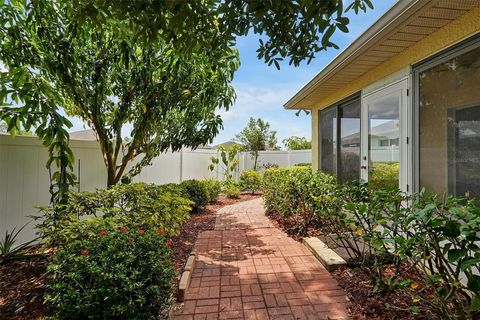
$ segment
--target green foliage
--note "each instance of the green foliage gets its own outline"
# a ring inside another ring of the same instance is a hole
[[[219,181],[212,179],[207,179],[202,181],[206,187],[207,188],[208,196],[208,202],[216,202],[221,191],[222,187],[222,183]]]
[[[372,190],[397,190],[399,187],[399,182],[398,178],[399,174],[399,163],[397,162],[389,163],[375,162],[373,168],[369,172],[369,185]]]
[[[308,140],[304,137],[292,136],[288,138],[283,140],[283,142],[285,146],[288,150],[304,150],[311,149],[311,141]]]
[[[55,207],[40,207],[41,215],[35,218],[38,219],[37,230],[46,246],[61,246],[85,236],[97,233],[99,228],[106,224],[114,228],[127,224],[134,225],[139,228],[150,229],[161,228],[170,236],[175,235],[179,230],[182,223],[188,218],[193,202],[181,197],[178,192],[180,188],[173,185],[161,186],[138,183],[125,185],[117,185],[110,188],[93,192],[73,192],[66,203]]]
[[[236,184],[232,182],[228,183],[225,183],[223,189],[224,194],[228,197],[227,198],[235,199],[239,198],[240,194],[240,190]]]
[[[254,160],[254,170],[257,170],[259,151],[266,150],[271,150],[278,149],[277,145],[276,131],[270,130],[270,124],[266,122],[259,118],[255,119],[251,117],[246,127],[238,134],[237,134],[235,139],[244,146],[245,149],[250,152],[251,155]]]
[[[180,186],[183,190],[186,198],[193,202],[192,208],[192,212],[197,212],[201,208],[207,205],[209,201],[209,191],[207,188],[206,184],[201,181],[192,179],[190,180],[181,181]]]
[[[24,253],[25,250],[29,249],[32,245],[37,239],[32,240],[21,244],[16,245],[18,240],[18,236],[23,229],[24,229],[26,225],[21,226],[17,231],[15,226],[11,232],[6,231],[4,238],[0,240],[0,264],[3,264],[9,261],[27,258],[32,255]]]
[[[264,185],[265,205],[268,210],[276,210],[283,214],[293,214],[308,224],[312,210],[321,222],[322,233],[335,245],[345,249],[351,258],[351,262],[372,278],[376,290],[393,290],[399,286],[411,285],[414,291],[418,285],[402,277],[401,263],[405,262],[423,270],[426,283],[435,294],[435,298],[424,302],[420,295],[412,297],[426,305],[443,319],[470,319],[480,310],[480,246],[480,203],[475,200],[456,197],[442,197],[432,194],[421,193],[412,195],[405,195],[396,188],[375,190],[365,183],[335,184],[334,178],[321,173],[308,175],[306,168],[294,168],[270,169],[264,173]],[[385,264],[394,266],[393,272],[384,273]]]
[[[63,127],[71,125],[62,113],[78,117],[96,132],[107,170],[108,186],[118,183],[125,174],[126,166],[141,154],[141,158],[126,175],[134,176],[155,157],[168,150],[176,151],[184,147],[195,148],[212,140],[222,125],[221,117],[217,115],[218,109],[228,109],[234,101],[235,94],[230,82],[239,63],[236,50],[228,46],[204,48],[192,48],[188,53],[175,49],[172,41],[164,41],[160,38],[150,42],[140,42],[135,34],[121,31],[130,28],[130,21],[126,19],[109,19],[99,26],[77,20],[72,3],[53,0],[33,0],[28,2],[8,1],[2,4],[0,19],[0,59],[7,70],[0,78],[0,103],[11,101],[16,103],[0,108],[0,117],[9,123],[9,132],[16,128],[30,129],[32,125],[38,125],[36,132],[51,149],[51,158],[57,154],[62,168],[69,168],[73,160],[68,144],[68,134]],[[127,125],[132,128],[126,137],[122,136],[123,128]],[[94,7],[90,6],[82,15]]]
[[[215,157],[211,157],[211,163],[208,168],[211,171],[215,170],[216,167],[221,170],[223,175],[227,181],[232,181],[234,172],[238,169],[239,161],[238,155],[241,148],[238,144],[234,144],[228,148],[226,148],[223,146],[219,147],[220,156],[219,158]]]
[[[172,252],[169,246],[168,237],[155,229],[139,229],[135,227],[123,226],[119,228],[113,227],[109,224],[108,220],[97,217],[100,233],[84,235],[76,240],[69,242],[55,253],[49,266],[53,276],[45,296],[45,301],[51,308],[52,314],[61,319],[151,319],[156,318],[160,311],[168,311],[172,295],[172,283],[176,273],[175,269],[172,264]]]
[[[260,189],[261,189],[262,185],[262,176],[259,172],[252,170],[246,170],[241,173],[239,180],[239,184],[240,190],[244,191],[248,191],[252,193],[253,194]]]
[[[335,0],[317,1],[278,1],[266,2],[261,0],[245,1],[229,1],[211,0],[190,3],[186,6],[178,6],[176,2],[165,2],[160,5],[154,0],[143,0],[141,7],[134,1],[107,2],[99,0],[84,0],[76,2],[72,9],[77,19],[101,26],[112,20],[129,20],[128,28],[123,28],[121,32],[136,35],[140,42],[149,42],[159,37],[168,42],[175,42],[178,50],[188,52],[194,48],[201,48],[208,51],[215,47],[233,46],[237,37],[247,35],[250,31],[263,37],[259,40],[258,57],[270,65],[280,66],[280,62],[288,58],[290,64],[297,66],[304,60],[310,61],[319,52],[331,47],[338,48],[330,39],[336,31],[348,32],[349,19],[343,14],[350,9],[357,13],[361,10],[365,11],[369,8],[373,8],[371,0],[354,0],[347,8],[343,8],[343,2]]]

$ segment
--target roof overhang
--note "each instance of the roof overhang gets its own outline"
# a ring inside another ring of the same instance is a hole
[[[312,109],[314,102],[333,93],[345,84],[354,80],[406,49],[419,42],[426,37],[476,7],[480,5],[480,0],[399,0],[380,18],[334,59],[319,73],[301,89],[288,101],[283,105],[287,109]]]

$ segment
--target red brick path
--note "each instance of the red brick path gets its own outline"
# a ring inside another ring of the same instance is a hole
[[[200,234],[195,245],[197,252],[197,262],[183,307],[174,313],[173,320],[188,319],[335,319],[346,318],[348,313],[345,307],[346,299],[343,290],[338,287],[336,282],[324,268],[305,247],[274,227],[264,214],[262,198],[227,206],[219,210],[214,231],[207,231]]]

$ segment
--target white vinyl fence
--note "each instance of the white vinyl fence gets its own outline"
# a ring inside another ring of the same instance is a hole
[[[32,219],[27,216],[39,214],[35,206],[48,205],[50,197],[49,190],[50,183],[49,170],[45,167],[48,157],[48,153],[46,149],[36,137],[19,136],[12,138],[7,135],[0,135],[0,237],[4,236],[6,230],[11,230],[15,227],[19,228]],[[134,182],[142,182],[159,184],[176,183],[189,179],[202,179],[211,178],[220,180],[224,179],[221,168],[216,168],[212,171],[208,170],[211,157],[220,155],[216,149],[198,149],[196,150],[183,150],[179,152],[162,154],[153,160],[152,164],[144,168],[140,174],[134,178]],[[98,143],[94,141],[71,141],[71,147],[75,156],[75,165],[74,170],[79,179],[79,190],[84,191],[93,191],[97,188],[104,188],[106,184],[106,171]],[[262,171],[263,165],[276,164],[280,166],[292,166],[299,163],[311,163],[311,150],[300,151],[268,151],[260,152],[258,164],[258,168]],[[253,168],[254,161],[249,153],[244,152],[239,155],[240,164],[236,174],[237,178],[241,171]],[[20,236],[20,242],[34,238],[33,222],[29,223]]]

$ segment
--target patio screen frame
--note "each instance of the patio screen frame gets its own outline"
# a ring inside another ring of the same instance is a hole
[[[335,111],[336,123],[336,145],[335,143],[336,153],[334,170],[334,174],[338,181],[340,181],[339,165],[341,161],[341,118],[338,116],[341,115],[340,109],[349,106],[354,103],[358,101],[360,108],[360,120],[361,118],[361,92],[357,92],[323,109],[318,111],[318,148],[319,152],[318,157],[318,170],[322,171],[322,156],[323,152],[322,147],[322,129],[321,125],[322,121],[322,115],[331,111]],[[360,138],[362,133],[362,128],[360,124]],[[359,171],[361,164],[361,160],[359,163]],[[358,180],[362,177],[359,175]]]
[[[420,75],[421,73],[457,57],[476,49],[480,48],[480,33],[478,33],[453,45],[417,63],[412,65],[412,100],[413,110],[413,137],[412,141],[413,153],[413,192],[419,192],[421,187],[420,184]]]

